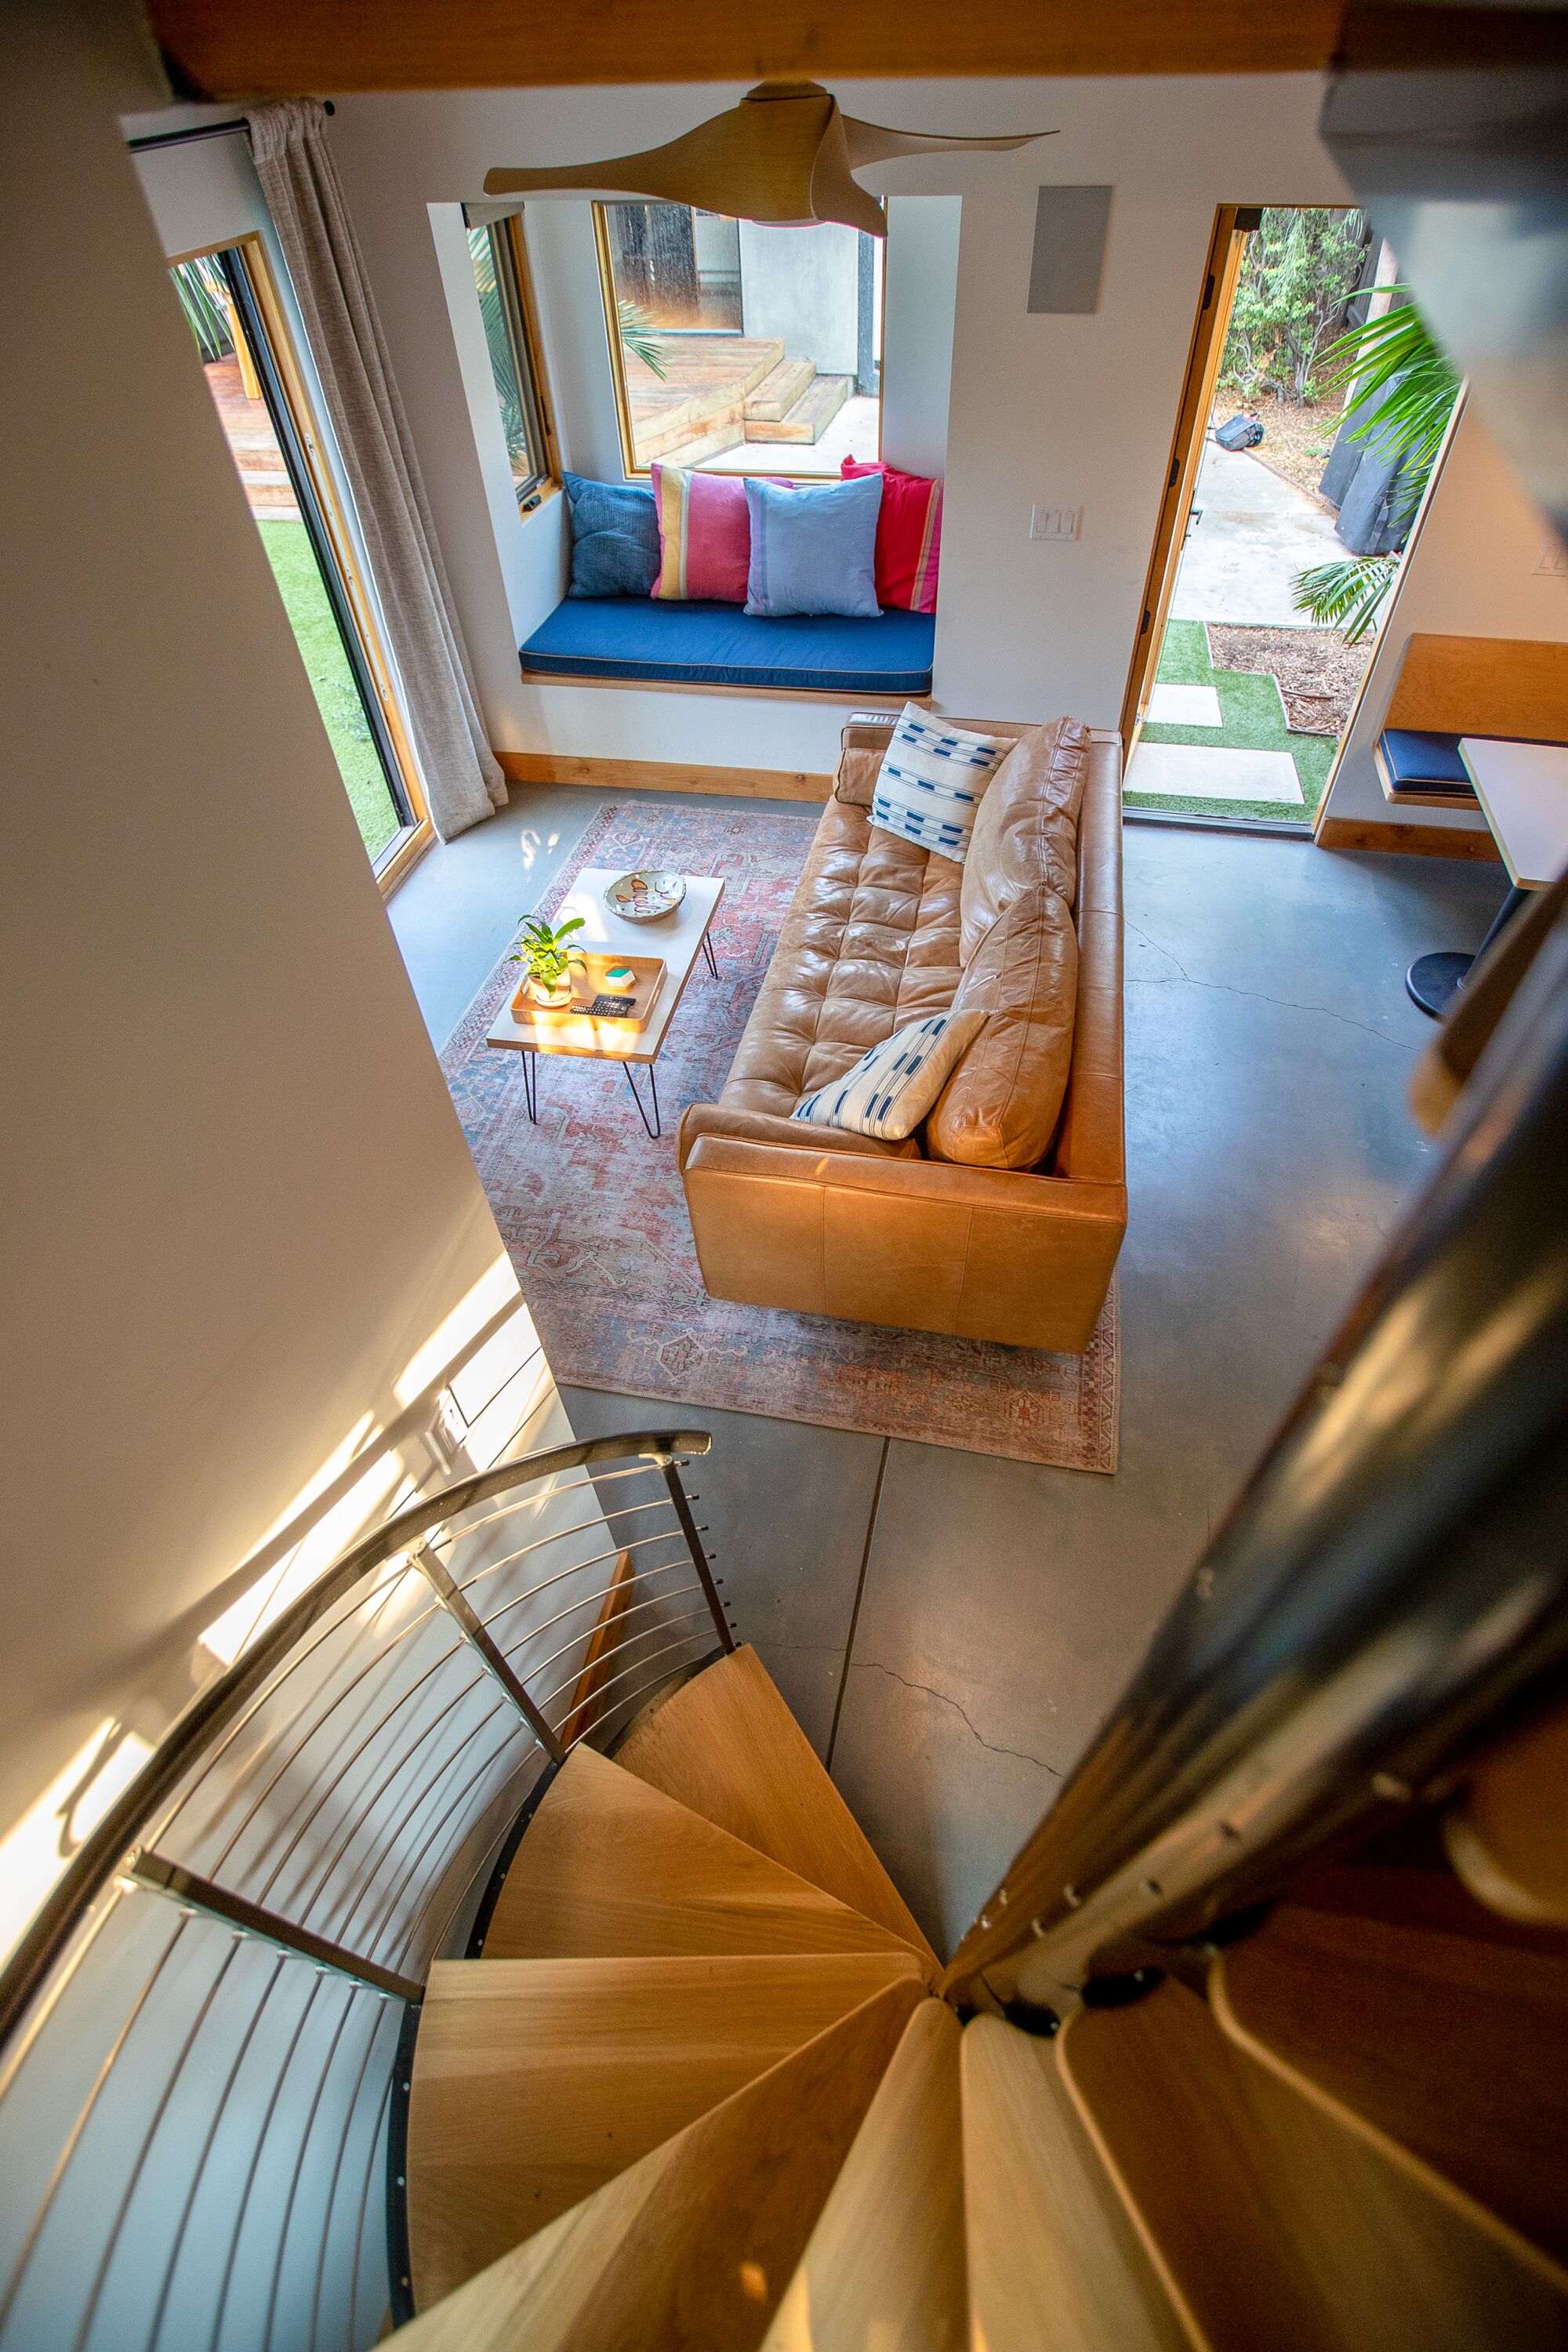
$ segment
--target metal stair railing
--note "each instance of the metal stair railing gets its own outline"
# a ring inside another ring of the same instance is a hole
[[[639,1432],[551,1448],[470,1476],[417,1501],[341,1557],[197,1694],[76,1854],[0,1976],[0,2352],[278,2352],[374,2342],[390,2305],[384,2200],[375,2193],[402,2022],[517,1811],[583,1738],[611,1736],[669,1677],[735,1647],[735,1634],[679,1471],[711,1444],[704,1432]],[[626,1482],[660,1481],[651,1498]]]

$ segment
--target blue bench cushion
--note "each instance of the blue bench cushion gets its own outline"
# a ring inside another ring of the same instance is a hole
[[[532,674],[857,694],[921,695],[931,688],[935,616],[904,610],[887,610],[873,617],[752,616],[730,604],[612,597],[563,602],[521,648],[521,667]]]

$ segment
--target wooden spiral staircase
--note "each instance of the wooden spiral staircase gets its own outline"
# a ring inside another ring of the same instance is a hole
[[[1447,1820],[1471,1894],[1425,1820],[1352,1859],[1308,1864],[1249,1934],[1168,1948],[1163,1964],[1090,1979],[1057,2011],[1015,2000],[1009,2022],[962,1953],[945,1974],[758,1660],[748,1648],[714,1663],[636,1725],[613,1760],[579,1747],[548,1788],[505,1877],[479,1958],[433,1970],[413,2063],[405,2173],[414,2297],[420,2314],[398,2336],[416,2352],[605,2352],[682,2346],[794,2352],[1175,2351],[1180,2347],[1459,2352],[1568,2345],[1568,2222],[1560,2165],[1568,2095],[1568,1889],[1560,1802],[1542,1829],[1542,1773],[1563,1784],[1560,1730],[1479,1769]]]

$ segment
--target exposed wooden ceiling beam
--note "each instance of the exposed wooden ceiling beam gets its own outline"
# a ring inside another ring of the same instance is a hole
[[[764,0],[751,8],[722,0],[148,0],[153,31],[191,94],[224,100],[357,91],[762,79],[784,75],[827,79],[1282,72],[1324,68],[1333,57],[1343,0]]]

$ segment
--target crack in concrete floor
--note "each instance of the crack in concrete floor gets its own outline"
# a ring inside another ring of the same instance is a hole
[[[1031,1753],[990,1742],[980,1732],[964,1707],[949,1694],[931,1685],[910,1679],[880,1661],[852,1660],[850,1671],[875,1671],[888,1675],[910,1690],[930,1695],[959,1714],[977,1743],[989,1752],[1027,1761],[1059,1780],[1063,1777],[1062,1770]]]

